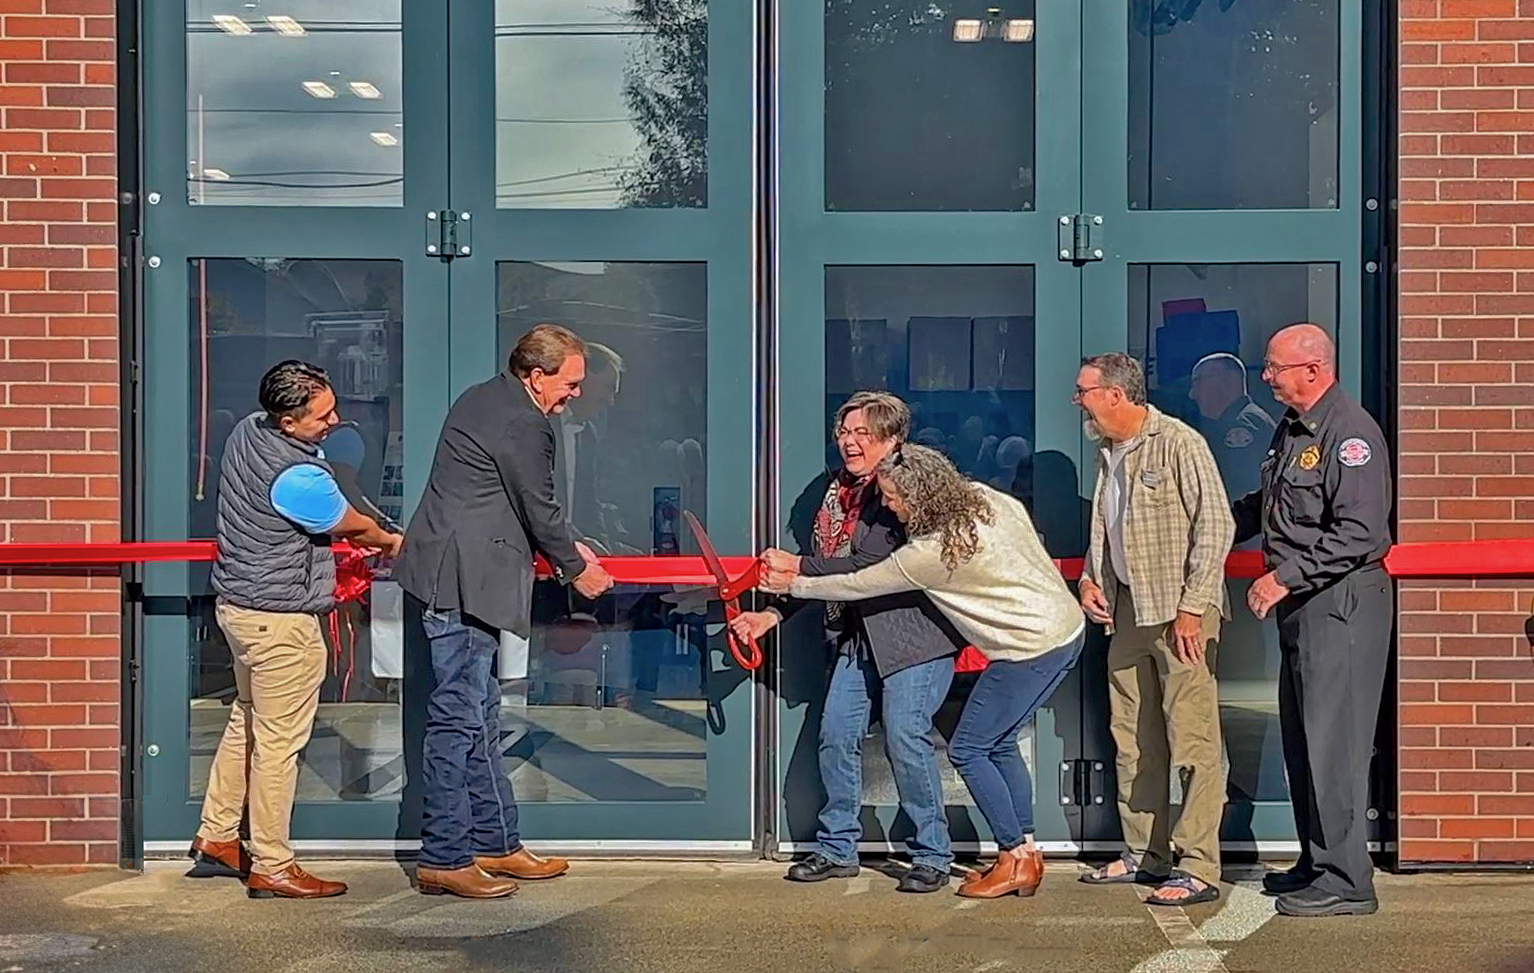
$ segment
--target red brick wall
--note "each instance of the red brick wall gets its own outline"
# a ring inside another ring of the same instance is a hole
[[[116,540],[119,522],[114,29],[112,0],[0,0],[0,340],[0,542]],[[0,570],[0,865],[115,863],[118,851],[119,591],[116,575]]]
[[[1534,538],[1534,0],[1400,0],[1400,541]],[[1403,862],[1534,861],[1534,653],[1530,639],[1534,581],[1521,583],[1418,583],[1403,585],[1400,650],[1400,856]]]

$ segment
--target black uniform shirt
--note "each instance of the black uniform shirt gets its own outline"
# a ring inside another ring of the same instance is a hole
[[[1229,496],[1238,497],[1261,489],[1260,469],[1266,447],[1271,441],[1275,428],[1274,420],[1248,397],[1244,396],[1230,405],[1221,416],[1214,420],[1203,419],[1199,427],[1209,444]]]
[[[1303,417],[1290,408],[1279,423],[1262,469],[1262,487],[1233,503],[1238,543],[1262,532],[1267,564],[1282,585],[1297,593],[1323,589],[1356,569],[1381,561],[1391,545],[1389,519],[1393,490],[1388,450],[1378,423],[1350,396],[1335,384]]]

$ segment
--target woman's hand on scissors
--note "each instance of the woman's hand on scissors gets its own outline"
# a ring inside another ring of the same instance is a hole
[[[747,641],[761,637],[777,626],[781,619],[777,612],[769,611],[760,611],[758,612],[743,612],[729,623],[732,634],[740,641]]]

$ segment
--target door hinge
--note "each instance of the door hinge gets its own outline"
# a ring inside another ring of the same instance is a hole
[[[1076,759],[1061,761],[1059,775],[1059,803],[1063,806],[1082,806],[1101,805],[1105,802],[1106,786],[1106,768],[1104,762],[1099,760]]]
[[[449,259],[469,256],[471,252],[471,213],[451,210],[433,210],[426,214],[425,250],[428,255]]]
[[[1103,260],[1105,239],[1103,227],[1103,216],[1090,214],[1070,214],[1059,217],[1058,234],[1059,245],[1058,254],[1060,261],[1078,263]]]

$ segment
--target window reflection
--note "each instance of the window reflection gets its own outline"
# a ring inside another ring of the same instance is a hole
[[[835,211],[1012,211],[1032,209],[1034,198],[1035,87],[1034,0],[1017,0],[988,18],[986,4],[969,9],[923,2],[874,4],[855,0],[825,0],[825,208]],[[979,32],[966,34],[962,20]],[[1006,23],[1027,27],[1006,31]]]
[[[192,259],[189,268],[191,362],[189,517],[192,537],[213,538],[223,446],[235,423],[256,410],[259,378],[275,363],[292,357],[322,365],[331,379],[342,423],[320,444],[352,506],[397,525],[402,519],[403,391],[401,265],[393,260]],[[361,601],[343,604],[321,622],[329,653],[313,739],[301,757],[298,801],[399,800],[404,775],[399,705],[403,667],[402,596],[397,585],[384,579]],[[213,616],[214,600],[205,565],[192,565],[195,614],[190,659],[190,797],[200,797],[236,691],[228,646]]]
[[[912,411],[912,439],[942,451],[966,474],[1022,499],[1040,517],[1034,501],[1034,269],[1024,266],[946,266],[826,267],[825,308],[827,467],[834,470],[841,462],[829,432],[837,409],[854,390],[875,389],[893,392],[906,401]],[[959,673],[936,719],[945,802],[954,806],[974,803],[944,753],[976,675]],[[884,754],[881,725],[862,746],[865,803],[892,806],[898,802],[892,774]],[[793,510],[811,513],[824,493],[824,479],[808,485]],[[1033,764],[1033,726],[1019,736],[1025,762]],[[790,523],[795,536],[808,550],[809,522]],[[1073,471],[1065,488],[1075,498]],[[1041,458],[1047,470],[1058,453]]]
[[[401,21],[399,0],[291,0],[275,11],[235,0],[187,0],[187,200],[194,205],[347,206],[400,206],[403,199]]]
[[[1335,336],[1338,294],[1335,264],[1264,264],[1174,265],[1130,265],[1129,270],[1129,352],[1145,363],[1150,401],[1162,411],[1188,422],[1206,436],[1231,498],[1257,488],[1274,427],[1284,412],[1260,377],[1267,341],[1279,329],[1302,320],[1318,324]],[[1259,622],[1246,607],[1247,581],[1227,581],[1234,618],[1226,624],[1215,659],[1233,815],[1255,802],[1288,800],[1277,714],[1278,638],[1273,622]],[[1260,549],[1260,539],[1241,546],[1250,550]],[[1173,780],[1173,798],[1178,799],[1180,782]]]
[[[1336,208],[1338,194],[1340,3],[1330,0],[1130,0],[1128,93],[1130,98],[1128,177],[1131,209]]]
[[[545,320],[567,326],[588,342],[587,380],[562,414],[552,418],[556,440],[555,490],[575,533],[599,553],[666,556],[697,551],[679,518],[688,509],[707,524],[706,481],[707,411],[707,267],[700,263],[507,262],[497,266],[498,334],[503,357],[528,329]],[[503,643],[503,724],[509,732],[505,754],[520,801],[697,801],[706,797],[706,734],[718,716],[708,690],[708,591],[621,587],[594,602],[550,581],[535,588],[532,638],[510,666]]]
[[[707,201],[707,0],[626,0],[617,4],[585,0],[495,0],[497,206],[504,208],[547,208],[704,207]]]

